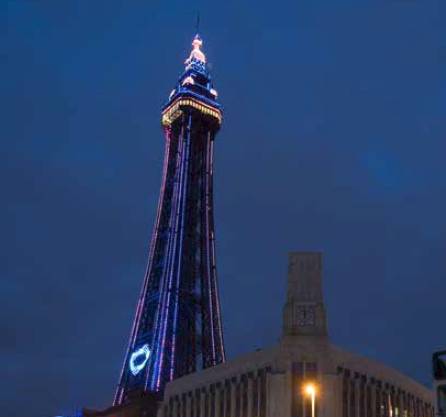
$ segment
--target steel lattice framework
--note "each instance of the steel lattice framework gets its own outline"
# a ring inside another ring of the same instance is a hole
[[[225,357],[216,270],[213,201],[213,155],[214,139],[221,123],[222,115],[206,64],[206,59],[201,49],[202,41],[198,35],[194,38],[191,56],[185,61],[186,67],[162,112],[162,122],[165,134],[165,156],[157,215],[151,242],[147,270],[138,304],[124,364],[115,398],[115,405],[125,403],[140,391],[162,392],[168,381],[186,374],[222,363]]]

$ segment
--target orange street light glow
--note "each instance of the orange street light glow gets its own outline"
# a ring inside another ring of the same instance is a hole
[[[314,385],[315,384],[309,383],[304,386],[304,392],[309,396],[315,396],[316,392],[316,386]]]
[[[311,398],[311,417],[315,417],[316,413],[315,414],[316,409],[315,405],[315,401],[317,389],[316,385],[312,383],[308,383],[304,385],[304,393]]]

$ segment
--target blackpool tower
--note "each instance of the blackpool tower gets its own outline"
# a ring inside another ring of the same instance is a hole
[[[135,318],[114,403],[115,405],[124,404],[143,392],[162,392],[166,383],[171,380],[203,368],[207,368],[223,362],[225,358],[216,269],[213,196],[213,153],[215,136],[221,124],[222,114],[206,63],[206,58],[201,49],[202,41],[197,34],[192,43],[193,48],[185,64],[184,70],[162,111],[162,124],[165,136],[165,154],[158,208],[150,246],[148,264],[136,310]]]

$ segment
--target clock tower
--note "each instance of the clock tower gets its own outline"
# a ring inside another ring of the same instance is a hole
[[[283,312],[283,336],[327,336],[327,326],[325,309],[323,301],[322,286],[322,254],[317,252],[294,252],[289,254],[288,276],[287,299]]]

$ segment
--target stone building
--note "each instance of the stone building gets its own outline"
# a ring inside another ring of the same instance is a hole
[[[166,387],[164,398],[158,410],[158,417],[309,417],[314,415],[318,417],[433,417],[433,392],[397,371],[377,362],[345,351],[331,344],[327,332],[327,322],[322,293],[322,255],[318,253],[299,253],[290,253],[287,296],[283,311],[283,328],[281,341],[274,347],[247,354],[214,367],[194,373],[170,382]],[[312,396],[305,393],[304,387],[311,382],[315,390]]]

